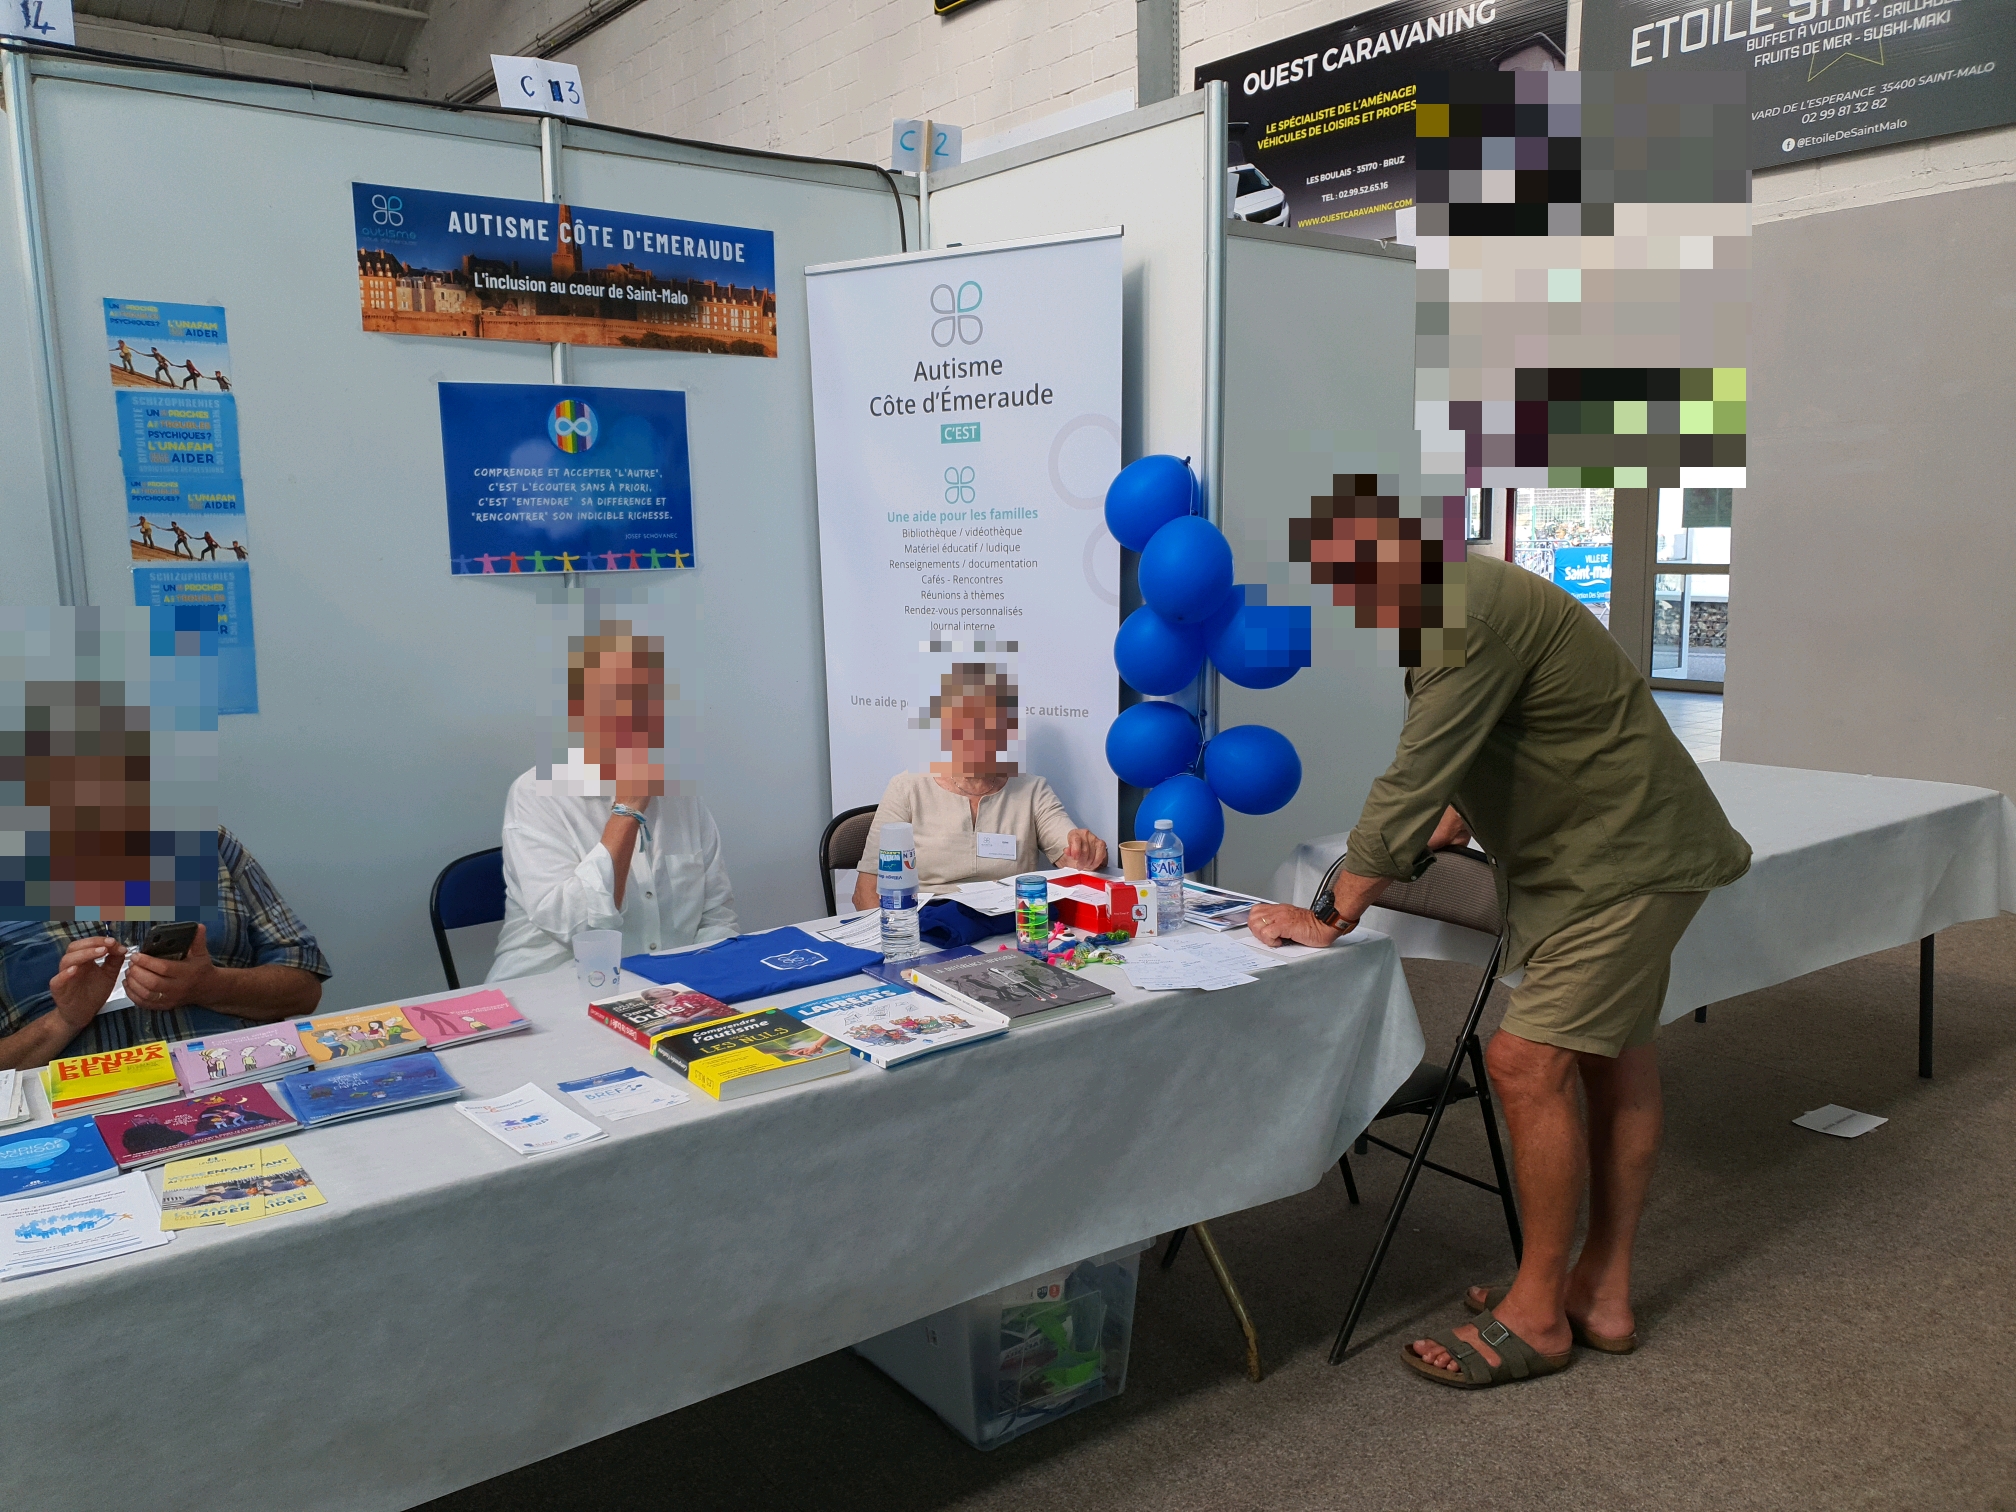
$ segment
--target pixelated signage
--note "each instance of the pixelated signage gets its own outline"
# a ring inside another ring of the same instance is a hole
[[[449,523],[450,568],[455,575],[530,574],[678,569],[694,566],[685,395],[678,391],[569,386],[442,383],[439,392]]]
[[[509,200],[365,183],[352,183],[363,329],[367,331],[776,357],[777,345],[774,248],[772,232],[532,201]]]
[[[2016,122],[2016,85],[2005,70],[2016,66],[2016,5],[1998,0],[1725,0],[1693,8],[1667,0],[1584,0],[1580,62],[1587,69],[1741,69],[1748,79],[1749,163],[1758,168]]]
[[[1418,75],[1435,70],[1560,69],[1565,62],[1567,0],[1405,0],[1196,68],[1194,81],[1226,80],[1233,134],[1229,161],[1241,170],[1233,194],[1233,214],[1247,221],[1377,239],[1396,235],[1397,215],[1415,204],[1414,97]]]

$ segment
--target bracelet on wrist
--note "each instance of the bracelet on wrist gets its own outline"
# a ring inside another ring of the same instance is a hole
[[[619,802],[612,804],[611,817],[625,817],[634,821],[637,825],[646,847],[651,845],[651,833],[649,823],[641,812],[630,806]]]

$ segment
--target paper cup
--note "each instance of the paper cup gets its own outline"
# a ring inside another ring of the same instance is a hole
[[[573,937],[572,947],[578,982],[589,1000],[614,996],[621,989],[622,932],[613,930],[584,930]]]
[[[1123,878],[1129,881],[1145,881],[1148,875],[1147,862],[1148,841],[1131,840],[1121,842],[1119,847]]]

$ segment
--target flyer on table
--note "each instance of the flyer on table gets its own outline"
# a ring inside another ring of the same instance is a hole
[[[1119,547],[1104,528],[1103,497],[1120,464],[1121,234],[1108,230],[1025,245],[889,258],[810,271],[807,281],[833,801],[840,807],[877,802],[892,776],[949,759],[932,700],[978,678],[1016,717],[999,758],[1048,780],[1078,824],[1110,836],[1117,827],[1117,787],[1102,746],[1119,701],[1110,650],[1119,622]]]

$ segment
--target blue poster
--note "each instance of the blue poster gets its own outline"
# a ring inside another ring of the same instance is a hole
[[[1612,571],[1612,548],[1608,546],[1593,547],[1556,547],[1553,551],[1552,580],[1579,601],[1585,603],[1603,603],[1610,598]]]
[[[218,713],[223,714],[258,713],[258,699],[249,566],[241,561],[227,561],[179,567],[134,567],[135,604],[150,607],[186,607],[216,614]]]
[[[108,298],[102,300],[108,370],[114,392],[119,444],[127,496],[127,531],[136,605],[175,608],[217,630],[218,713],[258,713],[258,700],[249,570],[250,544],[240,466],[237,403],[224,307]]]
[[[681,391],[567,386],[441,383],[439,391],[452,572],[456,575],[678,569],[694,566],[685,394]]]
[[[366,183],[352,183],[362,328],[387,333],[647,348],[775,358],[777,351],[774,239],[770,231],[536,201],[506,199]]]

